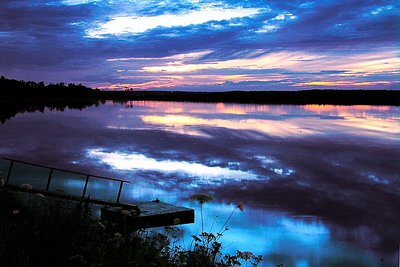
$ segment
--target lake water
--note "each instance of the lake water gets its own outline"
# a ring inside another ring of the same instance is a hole
[[[20,114],[0,126],[0,155],[41,164],[130,180],[131,184],[125,186],[122,197],[125,201],[158,199],[170,203],[196,208],[196,224],[181,227],[185,234],[184,244],[189,247],[191,235],[200,232],[199,204],[190,200],[190,195],[203,193],[213,196],[213,201],[204,205],[204,230],[218,231],[234,208],[235,210],[223,238],[224,252],[234,252],[238,249],[263,255],[266,267],[279,265],[300,267],[313,266],[397,266],[400,235],[400,119],[398,107],[376,106],[350,106],[310,105],[300,106],[278,105],[247,105],[133,101],[121,104],[110,103],[82,110],[50,111]],[[79,194],[83,184],[79,177],[66,176],[59,173],[51,188]],[[92,197],[114,198],[118,189],[118,184],[99,182],[91,182],[88,189]],[[25,175],[40,176],[20,167],[12,179],[15,183],[24,183]],[[44,186],[45,180],[32,181],[34,187]],[[244,202],[244,213],[234,207],[240,202]],[[0,166],[4,173],[7,169],[7,162],[1,161]]]

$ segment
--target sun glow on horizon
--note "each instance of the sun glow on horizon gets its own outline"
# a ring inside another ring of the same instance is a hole
[[[119,78],[129,81],[139,80],[137,82],[117,83],[108,85],[101,85],[101,89],[121,90],[129,88],[143,90],[152,88],[156,89],[198,86],[218,86],[222,88],[229,85],[258,83],[260,88],[263,84],[284,85],[295,90],[301,88],[326,87],[351,89],[352,88],[370,88],[395,86],[400,83],[399,81],[372,78],[376,75],[393,77],[400,72],[394,50],[376,49],[376,51],[352,56],[312,51],[303,52],[291,51],[268,52],[267,50],[254,49],[246,51],[246,55],[232,53],[234,58],[224,59],[214,58],[214,50],[206,50],[187,53],[183,53],[157,58],[110,58],[106,61],[116,67]],[[118,69],[119,64],[125,65],[122,71]]]
[[[385,85],[390,84],[393,82],[385,81],[381,81],[361,82],[341,81],[315,81],[311,82],[307,82],[295,84],[292,86],[327,86],[332,87],[330,86],[339,87],[360,86],[366,86],[381,85]]]

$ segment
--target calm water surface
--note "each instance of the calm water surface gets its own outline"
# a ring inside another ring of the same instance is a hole
[[[189,199],[192,194],[207,193],[215,199],[206,205],[204,212],[205,230],[218,231],[238,202],[244,202],[245,211],[241,212],[237,209],[228,224],[229,229],[223,236],[224,252],[233,252],[238,249],[264,255],[265,266],[275,266],[281,263],[285,266],[397,266],[400,235],[400,147],[399,108],[379,106],[333,106],[241,105],[134,101],[123,104],[107,104],[82,110],[50,111],[20,114],[0,126],[0,155],[38,163],[101,175],[123,178],[132,182],[124,188],[124,200],[152,200],[156,198],[166,202],[197,208],[196,224],[183,226],[185,247],[190,245],[190,235],[198,233],[200,228],[199,205]],[[73,193],[80,194],[83,182],[79,178],[56,173],[51,190],[61,189]],[[97,181],[90,183],[88,192],[94,197],[114,198],[119,185]],[[11,180],[17,184],[26,181],[26,174],[37,177],[46,175],[44,170],[30,171],[20,165]],[[37,178],[33,183],[34,187],[45,186],[46,180]],[[7,162],[1,161],[0,167],[6,172]]]

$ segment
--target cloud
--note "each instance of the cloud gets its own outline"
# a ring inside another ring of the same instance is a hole
[[[181,61],[169,62],[160,66],[146,66],[141,69],[145,72],[168,72],[173,73],[192,72],[207,69],[244,69],[248,70],[259,69],[276,69],[274,68],[290,69],[299,65],[298,59],[304,59],[312,61],[322,57],[314,53],[314,55],[301,52],[283,51],[281,52],[277,52],[265,54],[257,57],[249,58],[240,58],[225,60],[208,60],[203,63],[194,64]]]
[[[249,8],[237,8],[233,9],[211,8],[205,8],[203,9],[181,14],[165,14],[154,16],[120,16],[114,17],[109,21],[102,24],[97,28],[87,30],[87,36],[91,38],[100,38],[109,35],[118,35],[142,33],[146,31],[160,27],[165,27],[169,28],[174,27],[183,27],[191,25],[201,24],[213,21],[217,21],[230,20],[236,18],[248,17],[259,13],[259,9]]]
[[[98,2],[102,0],[64,0],[61,2],[65,5],[71,6],[76,5],[88,4],[89,3]]]
[[[311,72],[323,71],[327,72],[332,71],[345,71],[348,73],[364,73],[383,72],[387,71],[394,72],[398,71],[398,62],[395,50],[378,48],[369,53],[361,53],[355,54],[350,50],[346,53],[342,52],[343,54],[328,53],[313,51],[305,52],[289,50],[269,53],[265,51],[257,56],[246,58],[241,57],[233,59],[223,60],[214,60],[206,57],[210,53],[206,51],[188,55],[188,60],[186,60],[185,54],[173,57],[161,58],[165,63],[161,65],[155,65],[151,62],[142,67],[142,71],[154,73],[179,73],[194,72],[207,69],[209,70],[220,69],[235,69],[250,70],[275,69],[296,71],[301,70]],[[259,53],[260,50],[254,50]]]
[[[104,86],[103,88],[118,89],[127,88],[140,89],[159,88],[157,89],[181,88],[187,86],[186,90],[194,90],[195,86],[214,86],[215,90],[227,90],[240,87],[255,90],[269,88],[276,89],[281,88],[285,89],[314,88],[318,86],[322,87],[351,88],[382,88],[389,89],[398,87],[398,73],[396,51],[390,48],[377,48],[364,53],[356,53],[352,50],[342,50],[340,54],[329,51],[294,51],[288,50],[275,52],[259,49],[250,49],[240,52],[222,53],[218,50],[207,50],[166,56],[157,58],[153,57],[145,58],[136,57],[120,58],[110,58],[106,61],[124,70],[118,70],[117,76],[122,80],[118,83]],[[125,82],[130,80],[135,80],[135,82]]]

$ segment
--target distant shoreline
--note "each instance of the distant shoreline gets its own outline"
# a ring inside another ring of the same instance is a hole
[[[107,91],[92,90],[81,95],[76,93],[55,95],[33,94],[26,95],[22,94],[18,94],[10,96],[6,95],[0,98],[0,103],[5,105],[14,104],[22,105],[56,103],[81,103],[101,101],[115,101],[119,102],[134,101],[157,101],[180,102],[217,103],[258,104],[297,105],[317,104],[318,105],[355,105],[400,106],[400,90],[315,90],[293,91],[238,91],[216,92],[198,92],[176,91]]]
[[[339,105],[383,105],[400,106],[400,90],[308,90],[305,91],[239,91],[217,92],[193,92],[173,91],[169,92],[163,91],[102,91],[98,92],[98,96],[105,100],[127,101],[132,100],[166,101],[187,102],[224,103],[255,104],[292,104],[296,105],[313,104],[318,104],[322,105],[326,104]]]
[[[45,85],[44,82],[20,81],[5,78],[1,75],[0,82],[0,103],[22,105],[55,103],[72,104],[78,103],[82,104],[108,100],[121,101],[142,100],[159,101],[194,102],[217,103],[264,104],[286,104],[301,105],[310,104],[355,105],[381,105],[400,106],[400,90],[328,90],[324,89],[318,90],[288,91],[242,91],[208,92],[170,91],[105,91],[91,88],[78,84],[66,84],[62,83]]]

